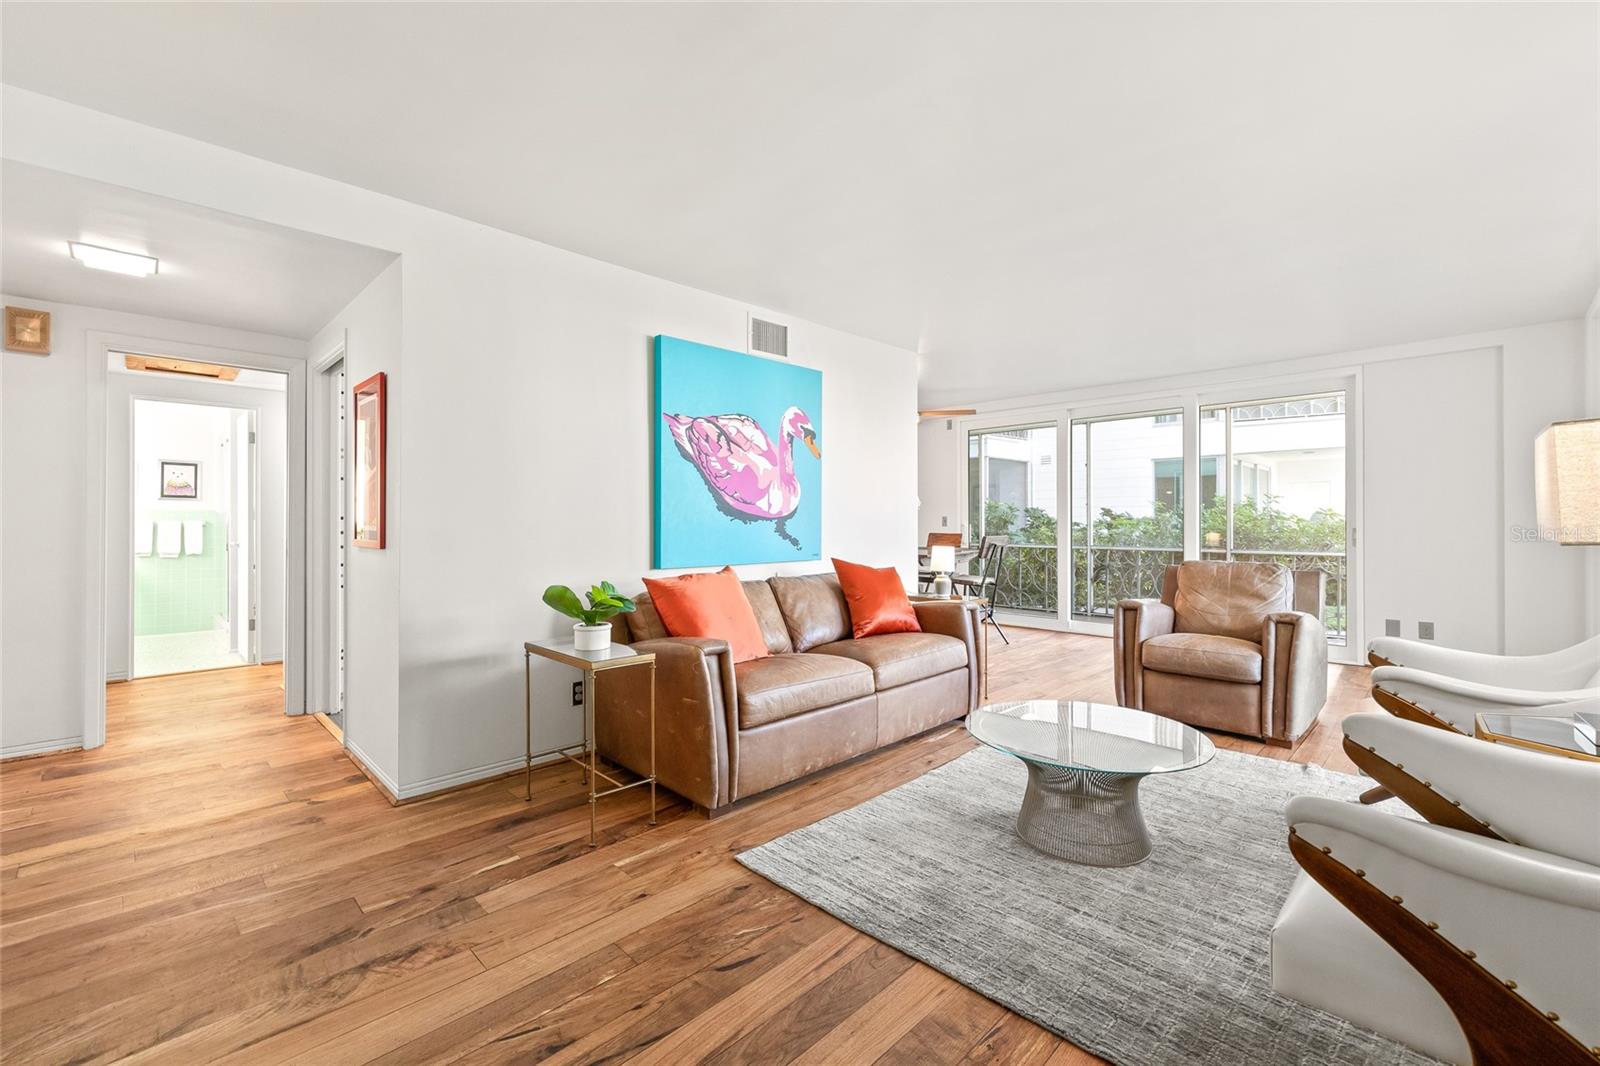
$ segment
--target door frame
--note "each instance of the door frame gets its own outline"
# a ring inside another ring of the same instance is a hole
[[[322,481],[334,467],[338,450],[334,437],[336,421],[330,401],[337,402],[348,412],[348,389],[336,387],[333,373],[347,371],[347,331],[340,332],[337,342],[310,363],[311,374],[308,381],[308,457],[307,486],[309,497],[307,524],[308,564],[308,657],[307,712],[327,712],[320,704],[325,694],[332,693],[336,703],[343,694],[339,740],[345,746],[349,732],[347,670],[341,680],[340,665],[333,656],[341,648],[348,659],[346,590],[348,586],[348,566],[344,588],[339,587],[336,568],[340,550],[348,551],[348,536],[340,529],[330,538],[329,524],[338,515],[325,510],[334,499],[333,486]],[[340,493],[348,517],[348,493]],[[348,447],[343,471],[348,472]]]
[[[107,635],[106,614],[108,483],[108,359],[113,352],[172,357],[286,374],[285,565],[285,601],[283,683],[285,715],[305,713],[305,540],[306,362],[290,357],[97,330],[86,331],[85,383],[86,427],[86,460],[83,527],[85,532],[81,687],[82,691],[83,747],[88,750],[105,744]]]
[[[1057,554],[1058,611],[1054,617],[1040,612],[1009,611],[1002,607],[996,609],[995,615],[1002,624],[1014,624],[1024,627],[1066,631],[1072,629],[1069,612],[1065,621],[1061,615],[1063,574],[1061,540],[1061,507],[1064,500],[1070,509],[1071,496],[1066,494],[1066,474],[1069,464],[1065,460],[1070,442],[1070,423],[1063,423],[1061,407],[963,417],[956,420],[957,444],[959,455],[959,491],[960,519],[958,526],[970,547],[980,532],[971,528],[971,484],[970,439],[972,432],[991,432],[1015,429],[1054,429],[1056,436],[1055,460],[1057,484],[1056,503],[1058,535]],[[1063,426],[1068,426],[1064,436]]]
[[[137,514],[137,504],[134,492],[136,469],[135,443],[138,406],[141,402],[179,404],[246,414],[250,434],[254,436],[257,413],[255,409],[195,399],[134,391],[128,394],[127,483],[129,487],[127,513],[130,529]],[[135,625],[137,585],[130,545],[127,590],[127,680],[136,680],[137,676]],[[259,541],[259,512],[257,504],[258,480],[257,460],[253,444],[250,448],[250,488],[252,499],[249,507],[250,543],[253,553]],[[243,598],[250,616],[254,619],[258,601],[258,577],[255,566],[252,562],[250,581]],[[259,664],[259,635],[251,629],[245,665]],[[232,542],[225,539],[225,549],[229,554],[228,566],[231,580],[233,563],[231,552],[226,545]],[[229,627],[233,625],[231,610],[235,605],[230,601]],[[237,491],[231,480],[234,475],[230,472],[230,493]]]

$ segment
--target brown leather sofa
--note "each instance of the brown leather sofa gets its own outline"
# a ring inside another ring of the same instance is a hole
[[[1119,705],[1142,709],[1201,727],[1257,737],[1270,743],[1289,746],[1314,727],[1327,695],[1327,644],[1321,616],[1327,574],[1317,570],[1292,571],[1278,564],[1188,561],[1165,569],[1160,599],[1121,600],[1114,614],[1113,652],[1116,693]]]
[[[961,717],[976,706],[984,667],[975,607],[956,601],[913,601],[923,631],[853,639],[848,606],[834,574],[822,574],[742,582],[772,656],[734,664],[724,640],[669,637],[647,593],[635,598],[637,612],[613,619],[614,639],[656,654],[657,766],[660,783],[709,812]],[[638,773],[649,767],[648,688],[643,670],[606,672],[596,694],[606,705],[595,730],[601,754]]]

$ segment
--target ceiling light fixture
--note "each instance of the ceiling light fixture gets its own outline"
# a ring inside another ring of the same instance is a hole
[[[73,241],[68,241],[69,251],[72,257],[87,267],[135,276],[149,276],[158,273],[159,260],[155,257]]]

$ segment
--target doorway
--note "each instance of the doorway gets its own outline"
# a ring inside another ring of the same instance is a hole
[[[258,663],[258,481],[253,410],[189,401],[134,399],[131,416],[131,573],[130,676],[137,678]]]

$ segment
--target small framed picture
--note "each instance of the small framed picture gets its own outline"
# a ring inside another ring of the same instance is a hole
[[[385,547],[386,376],[380,371],[354,387],[353,394],[354,418],[354,504],[353,545],[360,547],[381,549]]]
[[[50,312],[17,307],[7,306],[5,310],[5,350],[34,354],[48,355],[50,351]]]
[[[198,499],[198,462],[186,461],[162,461],[160,472],[160,499]]]

